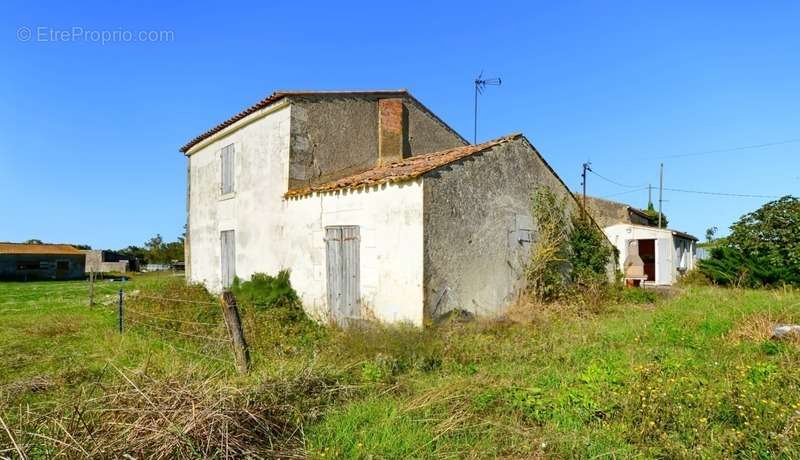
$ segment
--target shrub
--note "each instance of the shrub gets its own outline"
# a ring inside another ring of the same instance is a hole
[[[730,247],[718,247],[711,250],[711,258],[699,261],[698,266],[700,272],[713,282],[717,284],[746,288],[754,288],[777,285],[784,283],[793,284],[800,284],[800,274],[787,267],[773,264],[765,257],[748,256],[739,249]]]
[[[297,305],[298,297],[290,283],[290,272],[287,270],[281,270],[275,277],[262,273],[256,273],[252,275],[250,280],[242,282],[238,277],[234,279],[232,290],[238,301],[260,308],[288,307]]]
[[[639,288],[625,288],[620,291],[620,300],[625,303],[642,304],[655,303],[659,297],[655,291]]]
[[[694,269],[689,271],[685,274],[679,278],[679,284],[683,286],[708,286],[712,284],[710,279],[699,269]]]
[[[557,198],[549,188],[539,187],[534,192],[532,203],[532,214],[537,226],[538,235],[531,249],[531,255],[526,271],[527,287],[533,298],[539,301],[550,301],[560,299],[576,300],[593,308],[600,309],[609,297],[609,285],[607,271],[608,264],[614,255],[613,249],[604,235],[593,221],[583,214],[579,215],[567,211],[565,201]]]
[[[564,200],[558,199],[548,187],[537,187],[534,192],[532,203],[532,214],[536,222],[538,235],[531,249],[531,255],[526,270],[527,285],[530,293],[535,298],[543,301],[552,300],[559,295],[569,276],[569,232],[570,226],[569,215],[565,210]]]
[[[573,279],[588,273],[605,275],[607,266],[612,254],[612,247],[606,243],[606,237],[590,219],[583,217],[577,218],[573,215],[569,243],[571,251],[569,260],[573,274]]]

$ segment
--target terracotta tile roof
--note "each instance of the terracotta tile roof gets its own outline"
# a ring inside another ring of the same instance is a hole
[[[284,196],[288,198],[305,196],[315,192],[322,192],[376,185],[387,183],[411,180],[433,170],[469,156],[485,151],[494,147],[523,137],[521,133],[517,133],[479,144],[471,145],[435,152],[410,157],[406,159],[381,166],[347,177],[327,183],[306,188],[289,190]]]
[[[194,138],[180,148],[181,152],[185,153],[196,144],[242,119],[288,96],[318,96],[322,95],[333,96],[363,96],[365,95],[378,96],[384,95],[389,96],[411,96],[406,89],[398,89],[396,90],[345,91],[275,91],[269,96],[259,101],[251,106]]]
[[[83,254],[81,251],[70,245],[62,244],[33,244],[11,243],[0,243],[0,254],[27,254],[50,255],[58,255],[62,254],[69,255],[78,255]]]

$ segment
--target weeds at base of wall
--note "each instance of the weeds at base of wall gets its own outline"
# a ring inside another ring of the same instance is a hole
[[[537,226],[537,234],[526,269],[526,288],[531,301],[537,304],[549,302],[576,303],[595,313],[602,311],[608,304],[618,299],[615,293],[618,286],[608,281],[607,268],[614,254],[605,237],[592,220],[583,214],[578,215],[568,212],[565,199],[559,199],[548,187],[537,187],[532,196],[532,214]]]

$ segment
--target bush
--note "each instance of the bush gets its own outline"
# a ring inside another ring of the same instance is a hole
[[[711,251],[711,257],[698,263],[699,270],[714,283],[739,287],[754,288],[787,284],[800,285],[800,199],[788,195],[780,199],[770,202],[755,211],[741,217],[731,228],[731,235],[721,241]]]
[[[536,223],[538,235],[531,249],[531,254],[526,270],[527,287],[532,296],[541,301],[552,300],[559,296],[569,278],[569,233],[570,227],[569,214],[565,209],[564,200],[559,200],[548,187],[538,187],[534,192],[532,203],[532,215]]]
[[[246,281],[242,282],[238,277],[234,279],[232,290],[238,301],[245,303],[260,309],[268,308],[296,306],[299,298],[290,283],[290,272],[287,270],[281,270],[275,277],[262,273],[256,273],[252,275],[250,281]]]
[[[712,284],[711,280],[699,269],[694,269],[689,271],[678,279],[681,286],[708,286]]]
[[[583,214],[579,215],[568,211],[564,199],[559,199],[548,187],[539,187],[534,192],[532,203],[532,215],[536,224],[538,235],[531,249],[531,253],[526,270],[527,289],[536,301],[574,300],[599,311],[609,298],[611,284],[608,280],[607,268],[614,255],[613,249],[602,232],[592,220]]]
[[[787,267],[773,264],[764,257],[748,256],[738,249],[730,247],[718,247],[711,250],[711,258],[699,261],[698,266],[700,272],[713,282],[717,284],[746,288],[755,288],[779,285],[784,283],[793,284],[800,284],[800,274]]]
[[[620,300],[625,303],[640,304],[649,304],[654,303],[658,300],[659,296],[655,291],[639,288],[625,288],[620,291]]]

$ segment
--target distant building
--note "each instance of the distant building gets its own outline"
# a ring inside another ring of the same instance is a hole
[[[84,278],[84,271],[86,255],[81,251],[70,245],[54,244],[34,244],[0,243],[0,279],[29,281],[27,280],[41,280],[56,279],[60,280],[79,279]]]
[[[115,272],[124,273],[130,270],[135,270],[130,261],[114,251],[100,250],[85,250],[86,257],[85,272],[104,273]]]
[[[695,267],[697,238],[681,231],[658,227],[644,211],[623,203],[586,196],[586,210],[599,224],[608,238],[619,251],[619,265],[625,274],[642,278],[645,284],[670,285],[674,283],[685,273]],[[629,274],[630,264],[637,266]],[[638,274],[632,275],[638,269]]]

